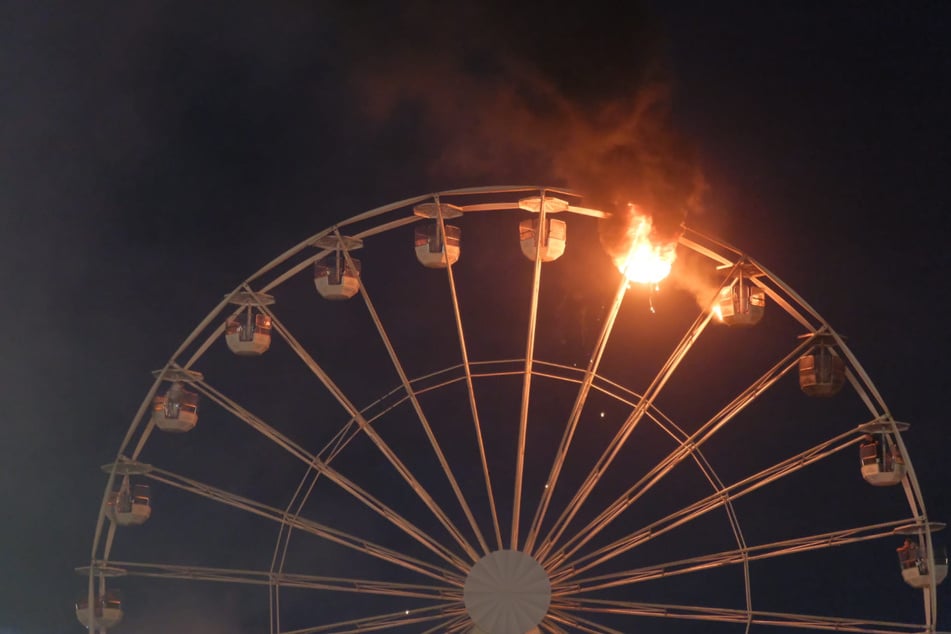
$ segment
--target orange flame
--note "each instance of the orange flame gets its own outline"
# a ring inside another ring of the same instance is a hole
[[[615,258],[615,263],[619,269],[632,283],[657,284],[669,275],[676,257],[676,241],[666,243],[656,244],[650,239],[653,226],[651,217],[640,213],[631,205],[631,222],[627,230],[627,237],[630,242],[630,246],[626,254]]]

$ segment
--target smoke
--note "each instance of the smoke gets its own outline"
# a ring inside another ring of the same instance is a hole
[[[358,60],[351,84],[380,139],[398,133],[413,141],[408,151],[429,166],[428,176],[447,186],[492,181],[564,185],[583,192],[587,203],[613,212],[626,210],[630,202],[651,214],[658,239],[671,239],[688,213],[698,209],[704,182],[689,143],[676,132],[671,112],[672,85],[663,62],[661,30],[644,7],[627,3],[612,10],[580,2],[554,13],[551,4],[487,2],[440,3],[418,0],[368,12],[363,5],[340,10],[342,22],[348,25],[349,57]]]
[[[675,287],[692,295],[700,309],[709,310],[715,297],[719,290],[724,275],[718,273],[713,262],[708,258],[690,250],[682,249],[673,267],[668,281]]]

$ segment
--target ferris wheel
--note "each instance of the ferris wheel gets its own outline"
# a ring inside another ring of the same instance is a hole
[[[654,244],[649,219],[632,212],[623,228],[621,256],[603,249],[606,212],[584,206],[581,196],[557,187],[489,187],[446,191],[395,202],[340,221],[289,249],[227,293],[158,371],[110,465],[88,565],[77,569],[88,583],[76,609],[81,625],[100,634],[136,617],[137,602],[117,593],[131,587],[140,600],[186,583],[196,595],[226,593],[247,630],[289,634],[368,632],[562,633],[832,631],[874,634],[937,632],[936,587],[947,574],[947,558],[926,509],[902,435],[910,426],[896,420],[840,333],[759,261],[726,243],[686,226],[671,244]]]

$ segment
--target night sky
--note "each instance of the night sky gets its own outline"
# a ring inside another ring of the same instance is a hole
[[[510,183],[550,183],[592,192],[590,202],[608,205],[622,197],[648,202],[670,227],[683,219],[746,250],[800,292],[848,341],[898,419],[913,424],[906,438],[932,520],[951,520],[946,445],[947,271],[946,225],[951,95],[950,10],[940,2],[739,3],[649,2],[618,12],[588,2],[559,14],[531,4],[508,10],[498,1],[447,10],[446,3],[225,3],[155,1],[95,6],[70,3],[4,3],[0,11],[0,224],[3,349],[0,442],[0,535],[0,634],[76,632],[72,601],[83,586],[71,569],[86,562],[104,480],[98,466],[110,460],[151,379],[186,334],[236,284],[282,250],[340,219],[400,198],[455,187]],[[193,620],[164,622],[153,631],[227,631],[199,619],[201,599],[193,597],[174,604]],[[613,147],[610,131],[625,128],[639,107],[647,114]],[[948,630],[948,585],[939,590],[939,625]],[[253,631],[246,621],[228,624],[232,632]]]

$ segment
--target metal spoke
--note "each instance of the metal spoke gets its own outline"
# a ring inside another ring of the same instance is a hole
[[[663,458],[642,477],[571,538],[566,541],[561,549],[568,557],[591,540],[682,462],[698,452],[703,445],[757,398],[797,366],[798,359],[810,345],[808,341],[804,341],[744,390],[728,404],[703,424],[693,434],[679,442],[676,449]]]
[[[267,307],[261,307],[271,318],[273,327],[285,340],[314,374],[344,408],[350,416],[356,420],[362,430],[424,503],[465,552],[471,553],[471,547],[444,511],[436,502],[403,462],[368,422],[361,412],[349,399],[324,370],[293,336]]]
[[[421,529],[325,462],[305,450],[259,418],[201,380],[195,384],[200,392],[243,421],[312,469],[317,470],[331,481],[349,494],[450,564],[464,572],[469,569],[464,562]]]
[[[538,536],[576,430],[583,409],[595,378],[609,338],[630,282],[622,274],[620,283],[588,364],[560,443],[558,448],[526,541],[525,552],[531,554]]]
[[[330,440],[317,454],[327,464],[331,463],[337,456],[360,432],[355,420],[351,418]],[[310,465],[285,509],[285,515],[299,515],[304,507],[319,479],[321,472]],[[281,524],[272,557],[271,572],[282,572],[285,565],[293,527],[286,524]],[[396,388],[385,394],[364,409],[364,415],[371,424],[384,415],[401,404],[406,396],[393,402],[391,398],[400,391]],[[272,631],[280,631],[279,587],[272,586],[269,593],[272,621]]]
[[[119,561],[109,561],[109,568],[121,568],[123,576],[129,576],[203,581],[251,585],[276,585],[304,589],[380,595],[436,600],[460,600],[462,595],[459,588],[450,585],[438,586],[341,577],[323,576],[288,573],[276,573],[260,570],[250,570]],[[95,562],[94,565],[106,566],[103,562]]]
[[[280,634],[317,634],[321,632],[332,632],[336,634],[359,634],[430,622],[454,615],[459,611],[454,603],[444,603],[413,610],[404,610],[306,628],[286,631]]]
[[[144,477],[226,505],[275,522],[287,525],[299,530],[372,557],[459,587],[463,585],[463,578],[451,571],[424,561],[403,554],[370,541],[314,521],[296,516],[288,515],[279,509],[177,474],[154,467]]]
[[[567,634],[567,631],[556,625],[553,619],[551,619],[549,614],[542,622],[540,626],[541,630],[547,634]]]
[[[803,452],[778,463],[721,490],[592,552],[579,557],[572,562],[563,565],[571,571],[565,578],[570,578],[616,557],[659,536],[759,489],[807,466],[857,444],[862,441],[862,436],[850,431],[823,442]],[[561,567],[567,555],[561,553],[545,561],[545,567],[550,571]]]
[[[472,417],[487,496],[495,536],[498,550],[502,548],[502,535],[486,452],[483,433],[474,389],[472,369],[468,354],[468,348],[462,321],[457,291],[454,276],[452,263],[447,260],[447,275],[459,345],[465,377],[470,410]],[[445,225],[438,196],[435,200],[441,230],[445,236]]]
[[[452,634],[456,632],[461,632],[468,631],[471,625],[468,615],[460,615],[462,616],[451,617],[446,621],[431,628],[421,634]]]
[[[636,584],[667,577],[703,571],[725,566],[789,555],[895,536],[894,529],[910,523],[913,519],[906,519],[818,534],[663,563],[592,577],[577,579],[558,587],[557,583],[553,585],[553,598],[569,597],[614,587]]]
[[[598,625],[588,620],[569,613],[553,605],[550,609],[549,616],[553,621],[566,625],[572,629],[572,631],[585,632],[591,634],[627,634],[620,631]]]
[[[859,634],[895,634],[922,630],[923,625],[855,618],[830,617],[822,616],[698,606],[634,602],[614,600],[587,599],[573,604],[559,604],[560,609],[568,612],[664,618],[687,620],[785,627],[819,631],[851,632]],[[602,630],[610,632],[615,630]]]
[[[538,227],[535,237],[535,255],[532,286],[530,296],[529,319],[526,342],[525,365],[520,406],[516,454],[510,545],[511,550],[518,550],[519,529],[527,430],[536,334],[537,316],[542,265],[541,251],[545,241],[546,229],[545,190],[540,192]]]
[[[653,402],[711,319],[713,314],[705,310],[694,322],[654,379],[635,408],[619,430],[547,535],[537,553],[538,559],[545,559],[560,538],[573,518],[611,464],[636,426],[652,406]]]
[[[373,322],[386,348],[391,361],[405,391],[445,475],[484,553],[488,555],[489,549],[467,501],[464,496],[456,478],[424,412],[416,394],[377,312],[366,289],[365,283],[361,282],[359,286],[361,295]],[[479,556],[476,552],[460,534],[459,538],[463,540],[463,547],[474,562],[478,560]],[[349,251],[343,250],[347,266],[355,268]],[[338,230],[337,238],[342,240]]]
[[[304,507],[319,479],[320,471],[314,469],[312,464],[307,469],[291,499],[285,508],[285,515],[299,515]],[[345,426],[341,428],[317,454],[326,464],[332,462],[336,457],[360,431],[352,418]],[[290,525],[282,524],[279,529],[278,537],[275,543],[270,569],[271,573],[283,573],[293,529]],[[276,586],[269,590],[271,613],[275,630],[279,630],[279,590]]]

